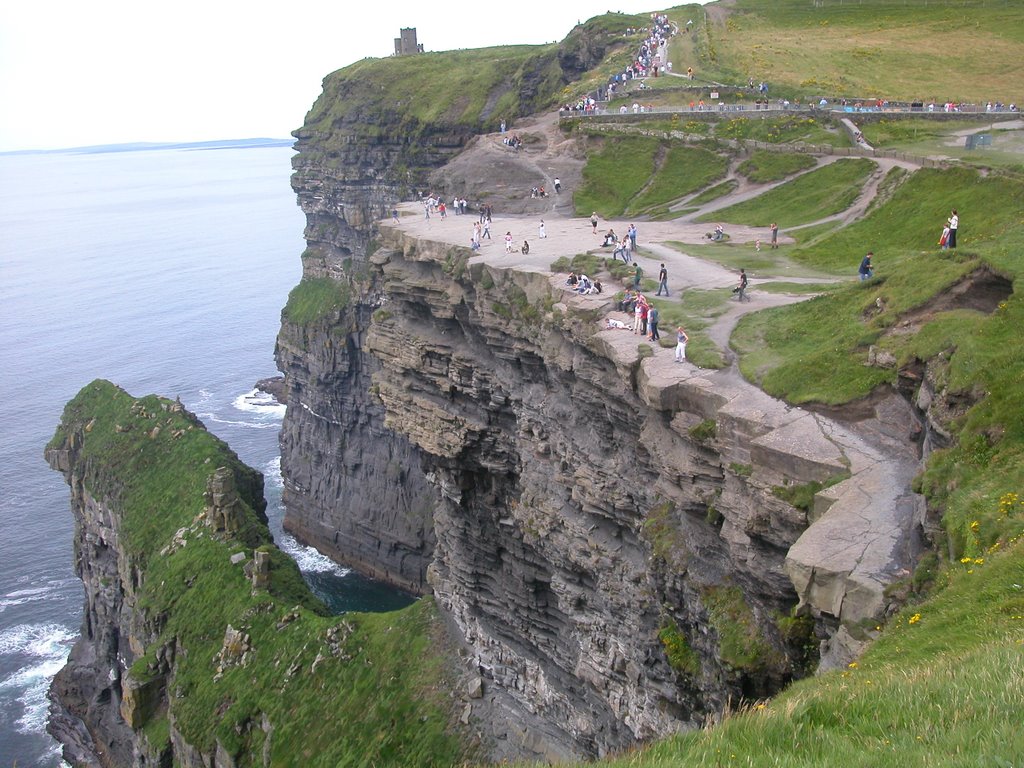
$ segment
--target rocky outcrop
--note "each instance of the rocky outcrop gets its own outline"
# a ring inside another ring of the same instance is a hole
[[[433,658],[444,657],[444,646],[431,637],[432,604],[423,600],[376,635],[357,618],[331,619],[305,586],[294,563],[273,546],[263,513],[262,475],[247,467],[178,403],[152,397],[136,399],[105,381],[89,384],[69,405],[45,458],[69,481],[75,524],[75,565],[86,592],[81,635],[52,687],[51,731],[65,746],[64,757],[74,765],[205,768],[288,764],[335,765],[354,761],[416,763],[415,756],[436,751],[454,758],[463,752],[447,721],[448,698],[431,692],[451,689],[420,657],[429,638]],[[336,697],[343,691],[346,704],[371,713],[364,729],[342,729],[323,714],[339,707]],[[399,682],[416,676],[425,689],[405,690]],[[399,715],[418,725],[394,729]],[[299,743],[313,745],[313,753],[298,754]],[[386,740],[379,737],[383,723],[391,723]]]

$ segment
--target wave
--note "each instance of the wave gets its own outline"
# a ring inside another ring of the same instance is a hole
[[[273,396],[258,389],[253,389],[248,392],[238,396],[233,400],[232,405],[238,410],[277,420],[283,419],[285,414],[286,406],[278,402]]]
[[[338,564],[312,547],[302,545],[289,534],[284,534],[279,545],[280,549],[289,555],[297,564],[302,573],[330,573],[340,578],[347,576],[352,570]]]
[[[24,711],[15,721],[16,729],[22,733],[44,733],[49,707],[47,694],[52,678],[64,665],[71,647],[78,634],[59,624],[26,624],[13,627],[0,633],[0,655],[19,655],[28,657],[15,673],[0,681],[0,691],[16,691],[15,698]]]
[[[77,580],[68,580],[54,580],[47,582],[45,586],[38,586],[12,591],[0,596],[0,613],[4,612],[7,608],[40,601],[49,600],[55,592],[65,587],[70,583]]]
[[[36,657],[52,657],[59,653],[64,659],[78,633],[68,627],[54,623],[46,624],[26,624],[15,626],[0,632],[0,655],[5,655],[18,653]]]
[[[263,474],[267,483],[276,488],[283,488],[284,484],[281,466],[281,456],[276,456],[265,464],[263,468]]]

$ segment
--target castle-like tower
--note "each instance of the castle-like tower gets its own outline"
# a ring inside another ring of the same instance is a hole
[[[395,49],[395,55],[399,56],[419,53],[423,53],[424,49],[422,44],[417,44],[417,39],[416,28],[402,28],[400,31],[400,37],[394,39]]]

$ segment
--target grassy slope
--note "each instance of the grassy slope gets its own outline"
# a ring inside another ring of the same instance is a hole
[[[144,574],[139,601],[149,617],[163,616],[166,622],[148,655],[173,638],[177,649],[170,701],[176,725],[188,742],[211,754],[217,741],[230,752],[260,753],[264,713],[274,727],[270,754],[275,765],[363,765],[368,764],[451,765],[463,754],[460,745],[448,732],[448,703],[438,691],[443,690],[440,654],[426,652],[438,648],[436,617],[431,601],[422,601],[397,614],[330,616],[308,590],[292,560],[278,550],[254,508],[262,506],[262,478],[189,415],[165,411],[170,402],[151,396],[137,400],[108,382],[96,381],[86,387],[68,404],[51,447],[59,447],[72,433],[82,435],[81,460],[86,486],[98,498],[104,498],[121,513],[125,549]],[[220,465],[234,470],[244,502],[242,530],[233,537],[214,537],[206,526],[193,520],[204,507],[207,478]],[[214,679],[216,661],[228,624],[251,636],[252,664],[229,667],[220,681]],[[270,589],[253,594],[240,565],[231,565],[230,554],[261,546],[271,554]],[[160,711],[144,726],[148,734],[166,739],[168,712]],[[187,545],[157,557],[179,529],[186,529]],[[150,676],[151,654],[135,663],[131,673],[140,680]],[[294,611],[296,619],[279,628],[282,617]],[[339,632],[333,653],[330,633]],[[347,726],[339,728],[335,717],[342,717]]]
[[[700,221],[719,221],[756,226],[769,226],[774,220],[783,228],[809,223],[845,210],[857,199],[867,178],[877,168],[873,161],[865,159],[842,159],[785,183],[753,199],[733,205],[696,219]]]
[[[1008,102],[1018,98],[1024,75],[1024,15],[1016,0],[865,0],[861,3],[826,0],[815,8],[809,0],[737,0],[724,25],[710,25],[711,53],[706,50],[700,67],[728,82],[746,83],[748,76],[787,90],[815,90],[830,97],[948,100],[978,103],[998,98]]]

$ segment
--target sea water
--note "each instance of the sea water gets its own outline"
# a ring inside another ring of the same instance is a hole
[[[335,610],[388,610],[408,603],[408,596],[361,578],[281,533],[281,480],[278,434],[284,407],[253,388],[258,379],[277,374],[272,355],[282,306],[299,278],[304,220],[289,184],[291,147],[279,145],[207,149],[0,155],[0,454],[0,766],[60,766],[59,747],[45,732],[48,684],[65,660],[80,626],[83,591],[72,569],[72,521],[67,484],[42,460],[43,449],[58,424],[64,404],[92,379],[107,378],[133,394],[177,397],[249,464],[264,473],[271,527],[280,546],[295,557],[312,587]]]

